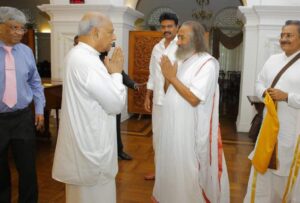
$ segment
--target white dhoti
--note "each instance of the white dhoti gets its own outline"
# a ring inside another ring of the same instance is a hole
[[[277,171],[268,169],[264,174],[258,173],[252,165],[250,176],[249,179],[247,192],[243,203],[300,203],[300,179],[299,175],[300,169],[300,137],[298,137],[297,143],[293,157],[293,161],[292,161],[288,176],[284,176],[276,174]]]
[[[245,197],[244,199],[244,203],[251,203],[251,199],[252,191],[254,196],[253,195],[254,201],[252,202],[259,203],[282,203],[282,202],[288,179],[288,176],[279,176],[273,173],[269,170],[264,174],[257,173],[256,179],[252,176],[254,176],[254,169],[252,166],[249,179],[247,192]],[[299,191],[300,180],[298,176],[296,180],[295,179],[295,184],[292,192],[287,199],[287,203],[300,203],[300,189]],[[253,189],[253,183],[254,179],[256,181],[254,192]]]
[[[156,147],[158,144],[159,139],[159,135],[162,123],[162,110],[163,106],[161,105],[154,104],[153,106],[152,113],[152,122],[153,142],[153,146],[154,152],[156,151]]]
[[[162,105],[158,105],[154,104],[152,110],[152,130],[153,134],[152,136],[154,155],[154,163],[158,162],[156,161],[157,155],[156,157],[157,151],[157,147],[159,142],[160,136],[160,132],[162,124]],[[155,196],[158,192],[155,187],[153,191],[153,196]],[[156,168],[155,170],[155,175],[156,173]]]
[[[288,177],[286,176],[280,176],[273,174],[269,169],[265,174],[261,175],[260,173],[257,173],[256,179],[255,196],[255,203],[281,203],[286,184]],[[247,191],[244,201],[244,203],[250,203],[251,201],[252,188],[254,177],[254,169],[252,166],[249,179]]]
[[[82,186],[76,185],[66,184],[66,203],[115,203],[116,201],[116,190],[115,181],[114,179],[104,184],[100,182],[98,184],[91,186]]]

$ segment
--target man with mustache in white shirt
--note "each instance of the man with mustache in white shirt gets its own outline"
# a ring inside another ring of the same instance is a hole
[[[159,132],[161,128],[161,114],[163,106],[162,106],[164,98],[164,78],[161,72],[160,64],[159,63],[162,55],[167,55],[174,64],[175,60],[175,52],[177,48],[176,41],[177,43],[177,39],[176,35],[178,30],[178,19],[175,13],[162,13],[159,19],[161,28],[161,32],[163,32],[164,38],[158,43],[154,47],[152,51],[149,68],[150,73],[149,78],[147,84],[147,91],[144,103],[145,110],[151,113],[151,102],[152,104],[152,121],[153,143],[154,154],[155,153],[159,138]],[[145,180],[154,180],[155,176],[153,173],[151,173],[145,176]],[[152,97],[152,102],[150,101]]]

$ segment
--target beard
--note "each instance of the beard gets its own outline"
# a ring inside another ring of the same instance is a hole
[[[195,49],[192,43],[191,43],[187,45],[183,45],[179,46],[178,47],[175,54],[177,59],[180,60],[185,60],[189,58],[194,54],[195,50]]]

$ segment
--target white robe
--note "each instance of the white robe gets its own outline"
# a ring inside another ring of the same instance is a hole
[[[281,199],[284,193],[286,182],[288,178],[294,154],[297,139],[300,133],[300,129],[297,130],[297,126],[300,126],[300,60],[298,59],[281,77],[274,88],[276,88],[288,93],[288,102],[282,101],[277,103],[277,113],[279,121],[278,146],[278,158],[279,166],[278,170],[274,170],[268,169],[265,174],[258,174],[256,184],[257,186],[256,191],[255,202],[270,203],[281,202]],[[286,63],[287,64],[298,52],[288,57],[284,53],[273,55],[268,59],[258,76],[256,84],[256,95],[262,99],[263,92],[270,87],[273,80],[277,74],[283,67]],[[247,193],[244,202],[250,202],[251,196],[251,187],[253,179],[253,167],[249,179]],[[298,195],[296,202],[300,202],[300,197],[299,192],[294,194],[294,200],[296,195]],[[251,160],[255,152],[254,151],[248,156]],[[299,185],[300,179],[298,176],[297,185]]]
[[[191,106],[170,84],[165,97],[163,111],[162,131],[157,150],[156,177],[154,189],[154,197],[160,203],[195,203],[204,202],[203,192],[210,201],[215,203],[222,202],[226,203],[229,202],[229,185],[226,165],[222,151],[221,156],[222,173],[220,181],[218,179],[218,167],[216,163],[218,160],[216,139],[218,132],[218,108],[219,96],[217,80],[218,81],[219,66],[217,61],[208,54],[204,53],[199,55],[194,55],[183,63],[178,66],[177,78],[184,84],[201,100],[200,104],[195,107]],[[210,142],[210,129],[212,129],[212,139]],[[211,126],[211,119],[213,115],[213,126]]]
[[[159,135],[161,127],[162,111],[162,106],[164,99],[165,94],[164,89],[164,78],[161,71],[160,62],[162,55],[167,55],[173,64],[175,61],[175,53],[177,49],[177,37],[175,37],[166,48],[165,45],[165,37],[158,43],[153,48],[150,60],[149,67],[149,78],[147,84],[147,89],[152,90],[153,94],[152,121],[153,143],[153,148],[156,152],[156,146],[158,142]]]
[[[65,60],[65,68],[63,84],[63,92],[60,125],[55,153],[53,166],[52,177],[56,180],[72,185],[76,185],[84,187],[94,186],[98,184],[103,185],[113,182],[118,170],[117,156],[115,115],[121,112],[125,103],[126,93],[121,74],[117,73],[110,75],[104,65],[99,58],[99,54],[95,49],[84,43],[80,43],[70,51]]]

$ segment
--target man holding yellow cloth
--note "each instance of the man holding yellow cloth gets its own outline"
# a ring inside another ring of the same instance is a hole
[[[300,63],[300,59],[295,58],[300,54],[300,21],[296,20],[290,20],[283,26],[280,40],[280,44],[284,53],[273,55],[268,59],[258,76],[256,84],[256,93],[262,100],[271,102],[265,106],[264,119],[260,133],[254,150],[249,156],[253,164],[249,180],[247,192],[243,203],[275,203],[279,202],[300,203],[300,143]],[[278,146],[277,151],[277,155],[278,166],[276,170],[270,169],[266,169],[269,161],[268,150],[262,150],[261,146],[266,146],[272,149],[274,138]],[[294,63],[282,74],[274,87],[270,88],[272,83],[284,66],[294,59],[296,59]]]

